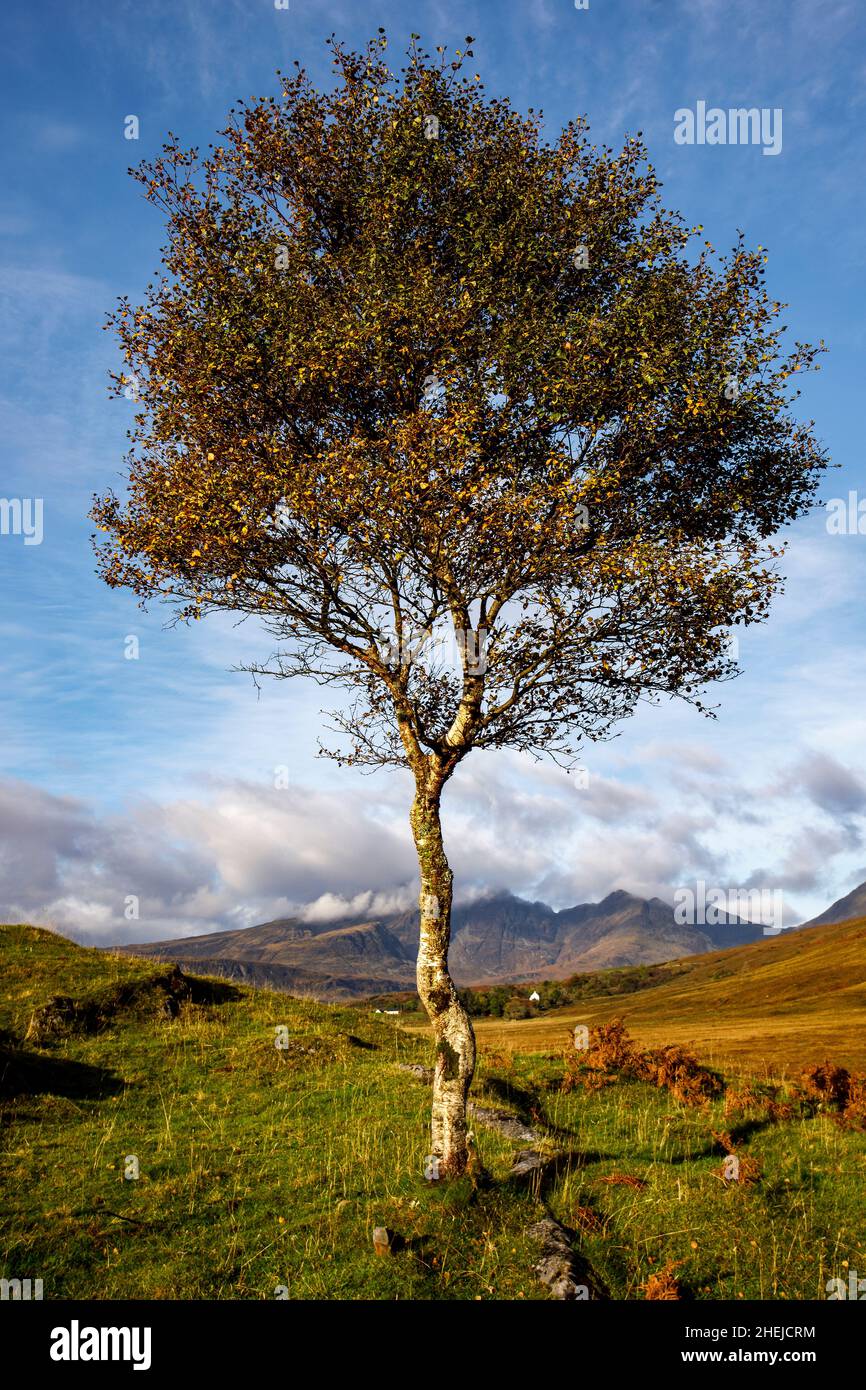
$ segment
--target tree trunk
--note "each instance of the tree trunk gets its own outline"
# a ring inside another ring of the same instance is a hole
[[[464,1173],[468,1159],[466,1109],[467,1097],[475,1069],[475,1037],[469,1016],[461,1003],[448,970],[453,876],[444,852],[440,816],[441,786],[430,786],[419,782],[411,814],[411,825],[420,865],[420,935],[417,965],[417,989],[433,1028],[437,1053],[433,1084],[431,1153],[440,1159],[439,1175],[453,1177]]]

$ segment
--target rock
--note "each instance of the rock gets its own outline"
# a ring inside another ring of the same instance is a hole
[[[383,1227],[376,1227],[373,1231],[373,1244],[376,1255],[382,1256],[390,1253],[391,1247],[391,1238],[388,1229]]]
[[[538,1133],[514,1116],[504,1111],[470,1104],[468,1108],[474,1119],[483,1124],[498,1131],[506,1137],[524,1142],[537,1142],[541,1137]]]
[[[534,1269],[540,1282],[549,1289],[553,1298],[560,1301],[581,1301],[590,1299],[587,1285],[578,1283],[575,1257],[571,1242],[564,1228],[551,1217],[546,1217],[530,1227],[527,1234],[541,1243],[541,1256]]]
[[[549,1157],[531,1149],[521,1151],[517,1156],[510,1171],[510,1176],[519,1178],[528,1177],[537,1172],[541,1172],[549,1161]]]
[[[426,1084],[432,1084],[434,1073],[432,1068],[417,1064],[397,1063],[397,1068],[412,1075],[417,1079]]]

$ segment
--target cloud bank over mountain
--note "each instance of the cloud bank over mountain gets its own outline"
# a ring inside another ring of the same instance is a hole
[[[91,944],[131,942],[229,929],[293,914],[314,926],[352,916],[382,917],[411,909],[415,896],[415,861],[407,824],[409,780],[396,774],[335,788],[294,784],[278,789],[238,779],[204,778],[193,796],[162,800],[151,798],[111,811],[20,782],[0,781],[0,918],[47,925]],[[699,745],[663,749],[647,744],[641,784],[591,773],[585,787],[558,769],[508,755],[477,755],[463,766],[445,798],[446,837],[462,904],[503,889],[559,908],[600,899],[616,888],[671,902],[675,888],[700,878],[716,886],[782,888],[787,923],[801,920],[862,874],[864,790],[852,773],[823,752],[799,756],[771,779],[754,787]],[[659,790],[648,790],[654,768]]]

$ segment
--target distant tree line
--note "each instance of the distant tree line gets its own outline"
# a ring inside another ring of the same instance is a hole
[[[564,980],[500,984],[484,988],[463,988],[458,991],[460,1000],[470,1017],[489,1017],[513,1020],[533,1017],[550,1010],[570,1005],[591,997],[629,994],[662,982],[676,973],[681,973],[682,968],[668,963],[617,968],[596,972],[576,974]],[[416,993],[402,992],[375,996],[369,999],[370,1006],[378,1009],[399,1008],[401,1012],[421,1011],[421,1001]],[[539,994],[539,1001],[530,1000],[531,993]]]

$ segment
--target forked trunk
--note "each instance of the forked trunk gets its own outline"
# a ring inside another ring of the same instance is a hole
[[[448,969],[453,877],[444,852],[440,818],[440,790],[419,786],[412,808],[411,824],[420,866],[420,936],[417,966],[417,989],[433,1028],[437,1053],[433,1084],[431,1153],[438,1158],[440,1176],[458,1176],[465,1170],[468,1157],[466,1109],[468,1091],[474,1074],[476,1050],[471,1020],[459,999]]]

